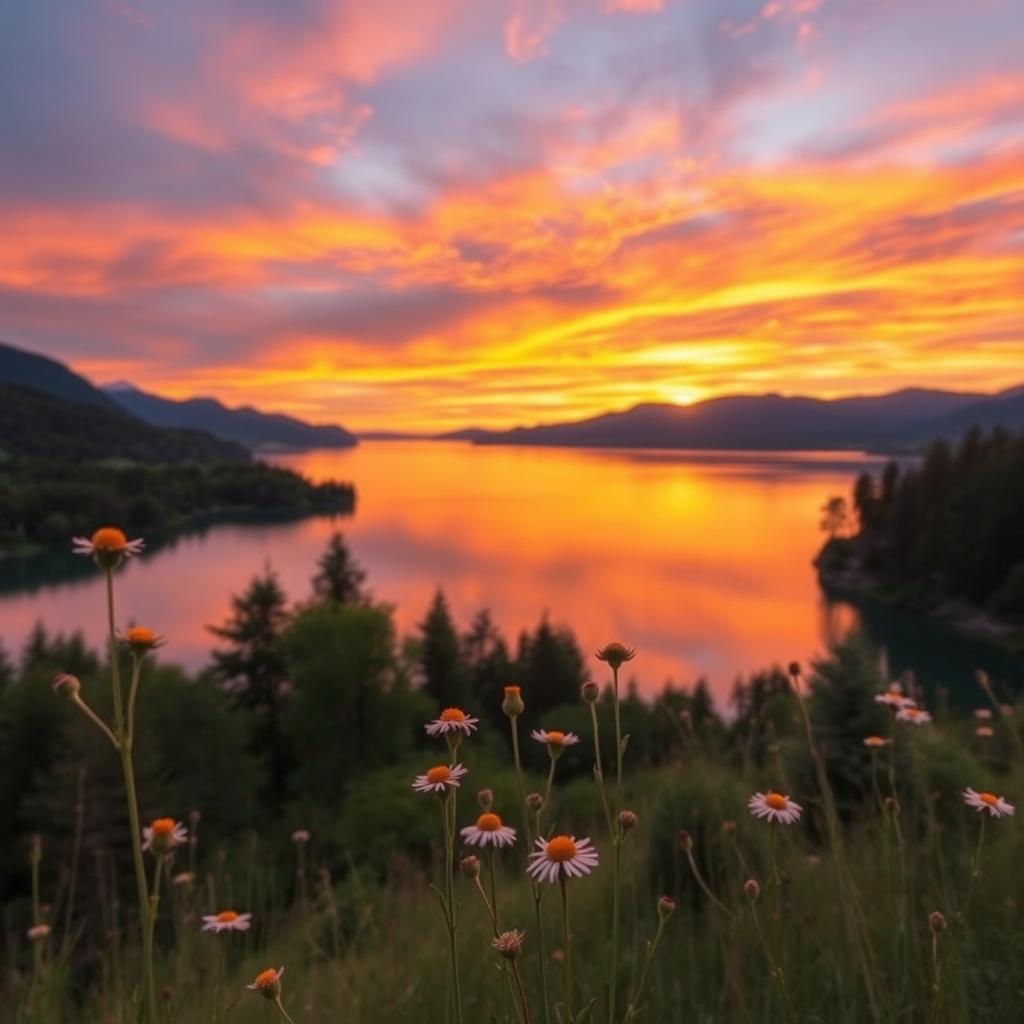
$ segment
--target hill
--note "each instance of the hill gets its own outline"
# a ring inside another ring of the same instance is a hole
[[[144,423],[115,406],[107,407],[58,397],[29,388],[0,383],[0,452],[10,457],[64,460],[68,462],[120,459],[152,464],[185,462],[246,461],[251,457],[243,446],[196,431],[160,428]]]
[[[99,389],[58,361],[0,342],[0,383],[26,388],[69,401],[95,406],[110,411],[117,411],[117,405]]]
[[[578,421],[505,431],[463,431],[473,443],[569,446],[779,450],[794,449],[844,449],[897,450],[912,448],[936,436],[960,436],[974,422],[1000,422],[1013,429],[1024,423],[1024,391],[1018,389],[997,395],[922,389],[907,389],[879,396],[860,396],[831,400],[773,394],[716,398],[686,406],[647,404]]]
[[[116,385],[106,389],[107,396],[129,413],[154,426],[184,428],[205,431],[218,437],[243,444],[252,449],[325,448],[346,448],[358,444],[355,436],[340,426],[311,424],[286,415],[265,413],[251,407],[229,408],[213,398],[196,398],[180,401],[168,399],[139,390],[129,385]]]

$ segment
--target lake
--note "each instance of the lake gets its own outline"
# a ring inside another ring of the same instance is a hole
[[[414,631],[437,587],[443,588],[461,629],[479,608],[488,607],[510,641],[545,614],[573,627],[586,653],[617,638],[640,652],[631,666],[643,691],[655,692],[668,678],[684,684],[704,675],[723,704],[737,675],[796,659],[805,662],[823,651],[828,640],[862,624],[882,647],[891,673],[912,667],[924,683],[948,686],[959,704],[976,703],[971,674],[978,665],[1014,689],[1024,680],[1024,662],[986,645],[954,636],[936,624],[866,602],[827,601],[810,562],[822,542],[819,507],[830,494],[848,495],[856,472],[881,466],[881,460],[853,453],[687,452],[480,447],[458,442],[368,442],[350,450],[305,452],[273,458],[312,477],[351,479],[358,490],[353,517],[222,523],[150,540],[150,550],[118,574],[119,615],[152,626],[169,638],[161,657],[196,669],[205,663],[214,640],[204,627],[224,621],[231,599],[265,563],[274,567],[292,601],[308,598],[315,564],[334,528],[343,529],[376,597],[393,604],[401,631]],[[61,550],[16,563],[0,563],[0,638],[8,651],[18,651],[37,619],[53,630],[82,630],[96,645],[103,641],[102,577],[88,561]]]

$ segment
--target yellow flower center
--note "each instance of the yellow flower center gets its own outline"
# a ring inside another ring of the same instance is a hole
[[[254,982],[257,989],[265,989],[274,985],[278,979],[278,972],[274,969],[267,969],[258,974]]]
[[[978,794],[980,800],[987,805],[994,806],[998,803],[998,797],[991,793],[987,792],[983,792]]]
[[[451,771],[449,767],[444,765],[438,765],[430,769],[427,773],[427,781],[432,784],[447,782],[451,775]]]
[[[217,921],[223,923],[231,923],[238,919],[238,913],[232,910],[226,910],[220,912],[216,915]]]
[[[92,536],[91,540],[94,550],[101,551],[115,552],[124,550],[127,544],[127,537],[122,530],[112,527],[99,528]]]
[[[160,837],[168,837],[174,832],[175,823],[173,819],[169,818],[160,818],[153,821],[150,826],[153,834]]]
[[[884,745],[885,741],[883,738],[876,736],[867,736],[864,741],[865,745],[872,747],[880,747]]]
[[[444,722],[462,722],[466,720],[466,715],[460,708],[451,707],[443,710],[440,716],[440,720]]]
[[[494,813],[489,812],[481,815],[477,818],[476,826],[479,830],[487,832],[494,832],[502,827],[502,821],[498,815]]]
[[[788,797],[769,790],[764,799],[766,804],[771,808],[775,810],[780,810],[785,809],[788,803]]]
[[[157,638],[156,634],[152,629],[142,626],[132,626],[127,630],[126,637],[130,643],[145,644],[151,644],[155,642]]]
[[[546,731],[546,742],[556,746],[563,746],[565,739],[565,733],[558,731]]]
[[[560,863],[571,860],[576,856],[577,850],[575,842],[569,837],[564,835],[554,837],[548,841],[546,848],[546,854],[549,860]]]

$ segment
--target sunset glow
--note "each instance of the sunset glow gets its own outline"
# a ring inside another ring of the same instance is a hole
[[[926,385],[991,391],[1024,382],[1024,76],[1019,60],[1024,10],[1011,0],[911,0],[897,5],[869,0],[466,0],[330,2],[326,0],[112,0],[91,4],[17,4],[6,14],[0,96],[5,156],[0,165],[0,339],[60,358],[102,384],[119,378],[172,398],[203,394],[366,430],[499,426],[573,418],[649,400],[687,402],[717,394],[771,390],[827,396]]]

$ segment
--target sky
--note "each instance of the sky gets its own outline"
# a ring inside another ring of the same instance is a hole
[[[414,430],[559,421],[649,401],[689,402],[725,393],[773,391],[831,396],[922,385],[992,391],[1024,382],[1024,5],[1017,0],[168,0],[33,0],[0,8],[0,339],[59,358],[100,383],[124,380],[172,398],[206,395],[360,429]]]

